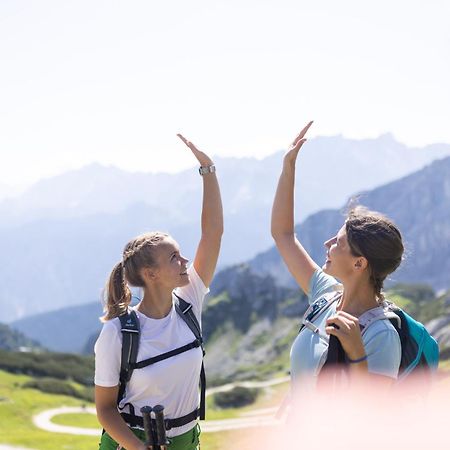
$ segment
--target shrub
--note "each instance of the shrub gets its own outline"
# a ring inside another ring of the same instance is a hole
[[[88,387],[93,384],[94,366],[94,358],[71,354],[44,352],[36,353],[32,352],[28,353],[11,352],[0,350],[0,368],[11,373],[22,374],[38,377],[42,377],[53,378],[61,380],[73,380]]]
[[[78,390],[73,386],[67,382],[56,379],[50,378],[42,378],[44,379],[31,380],[21,385],[25,388],[30,388],[39,390],[47,393],[65,395],[74,397],[78,395]]]
[[[214,401],[216,405],[221,408],[233,408],[242,407],[253,403],[256,399],[258,395],[259,391],[258,389],[241,387],[238,386],[229,391],[221,392],[214,394]]]
[[[21,386],[24,388],[30,388],[39,390],[39,391],[51,394],[63,395],[73,397],[92,402],[94,398],[93,392],[93,388],[88,388],[78,389],[74,386],[68,382],[57,379],[51,378],[43,378],[28,381]]]

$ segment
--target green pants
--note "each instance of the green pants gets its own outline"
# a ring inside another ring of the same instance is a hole
[[[187,432],[169,439],[170,443],[171,444],[167,447],[171,450],[197,450],[199,447],[199,443],[200,429],[199,425],[197,425]],[[117,450],[119,444],[115,441],[105,432],[102,436],[100,441],[99,450]],[[145,435],[144,431],[137,429],[130,429],[141,441],[145,442]]]

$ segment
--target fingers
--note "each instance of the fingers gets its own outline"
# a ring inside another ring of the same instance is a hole
[[[357,323],[359,323],[359,322],[358,318],[342,310],[341,310],[337,313],[340,315]]]
[[[358,325],[359,323],[357,318],[349,314],[342,311],[339,311],[337,314],[331,317],[326,320],[326,327],[325,329],[328,334],[332,334],[336,336],[342,336],[343,334],[347,335],[351,333],[354,329],[359,329]]]
[[[324,328],[326,329],[325,330],[326,334],[331,335],[338,337],[341,336],[341,333],[339,333],[339,330],[332,326],[328,326]]]
[[[294,140],[291,145],[291,147],[295,147],[301,140],[305,141],[307,139],[303,140],[303,139],[306,133],[313,123],[313,121],[310,121],[301,131]]]
[[[299,151],[301,147],[307,139],[305,138],[298,141],[294,144],[294,143],[290,146],[289,150],[295,150],[297,152]]]
[[[339,315],[338,315],[330,317],[326,320],[326,324],[330,326],[336,325],[338,328],[336,329],[346,330],[350,330],[353,324],[351,321],[346,318]]]
[[[198,151],[198,150],[193,143],[186,139],[183,135],[179,134],[176,135],[192,150],[194,150]]]
[[[183,135],[179,134],[176,134],[191,151],[196,158],[200,164],[202,166],[206,166],[213,165],[213,163],[210,157],[205,153],[197,149],[197,147],[190,141],[186,139]]]

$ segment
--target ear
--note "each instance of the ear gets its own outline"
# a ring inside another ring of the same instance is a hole
[[[146,267],[141,270],[141,276],[143,279],[144,280],[148,282],[151,282],[155,280],[157,276],[157,272],[154,268],[148,267]]]
[[[357,270],[364,270],[367,268],[368,264],[368,262],[366,258],[362,257],[358,257],[354,265]]]

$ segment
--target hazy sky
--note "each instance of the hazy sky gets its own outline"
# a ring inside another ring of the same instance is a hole
[[[310,136],[340,134],[354,138],[374,137],[389,130],[400,141],[417,146],[438,142],[450,142],[450,2],[446,0],[318,0],[134,1],[32,1],[0,0],[0,184],[22,184],[94,161],[134,170],[174,171],[194,164],[192,158],[174,136],[179,130],[211,154],[264,156],[285,147],[308,118],[316,121]]]

